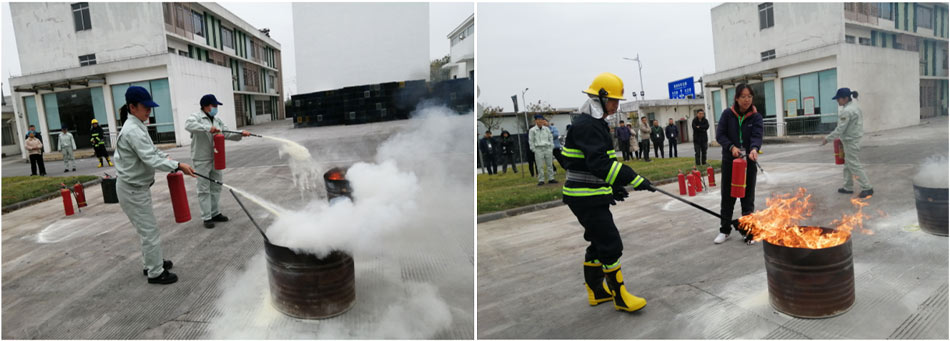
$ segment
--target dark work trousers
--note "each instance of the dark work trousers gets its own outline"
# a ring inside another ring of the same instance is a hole
[[[700,143],[701,142],[694,142],[695,157],[695,161],[696,165],[702,165],[706,164],[708,143],[704,142]]]
[[[527,150],[526,159],[527,159],[528,167],[531,176],[535,178],[535,171],[536,173],[535,166],[535,158],[534,153],[529,150]]]
[[[677,141],[675,140],[670,140],[669,151],[669,153],[671,158],[676,157],[678,157]]]
[[[565,162],[564,157],[561,152],[562,152],[562,148],[556,148],[554,149],[553,150],[553,156],[558,165],[560,165],[562,169],[567,169],[563,167]],[[555,171],[556,173],[556,167],[553,167],[553,164],[552,167]]]
[[[640,142],[640,150],[643,156],[644,160],[645,161],[649,162],[650,160],[649,154],[650,150],[650,141],[649,139],[645,139]]]
[[[654,145],[654,157],[657,158],[661,158],[665,157],[664,154],[664,141],[653,141]]]
[[[619,140],[619,148],[620,148],[622,152],[622,156],[624,161],[628,161],[632,156],[630,150],[630,140]]]
[[[30,154],[29,157],[31,165],[31,175],[41,175],[45,176],[46,174],[45,166],[42,154]],[[37,168],[39,169],[39,173],[37,173]]]
[[[489,154],[483,153],[483,160],[485,163],[485,168],[486,168],[489,175],[496,174],[497,174],[497,167],[496,156],[493,154]]]
[[[731,197],[732,171],[732,167],[733,159],[730,154],[729,158],[724,156],[722,163],[721,194],[721,222],[720,233],[729,234],[732,228],[731,225],[736,198]],[[742,216],[750,214],[754,212],[755,187],[756,183],[757,166],[751,161],[747,159],[746,178],[746,188],[745,197],[740,199]]]
[[[639,160],[640,158],[641,160],[641,154],[639,150],[636,150],[634,153],[635,158]]]
[[[514,155],[512,154],[503,154],[501,159],[502,163],[503,173],[507,173],[507,168],[509,164],[514,172],[514,174],[518,172],[514,162]]]
[[[602,264],[609,265],[616,263],[622,254],[623,246],[619,232],[614,223],[609,208],[609,204],[601,205],[568,205],[573,213],[584,228],[584,239],[590,243],[586,250],[585,259],[587,261],[599,260]]]

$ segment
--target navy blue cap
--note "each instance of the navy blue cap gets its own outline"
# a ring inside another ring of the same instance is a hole
[[[144,88],[139,86],[130,86],[127,90],[125,94],[125,98],[127,103],[140,103],[149,107],[158,107],[160,106],[153,101],[151,96],[148,91]]]
[[[836,95],[831,99],[836,100],[839,98],[846,98],[851,96],[851,90],[848,88],[840,88],[839,90],[838,88]]]
[[[203,107],[209,105],[223,105],[223,103],[219,102],[214,95],[210,94],[207,94],[202,97],[200,101],[200,106]]]
[[[534,118],[537,119],[544,119],[544,116],[542,115],[535,115]]]

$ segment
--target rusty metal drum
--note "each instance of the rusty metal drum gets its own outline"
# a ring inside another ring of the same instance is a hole
[[[350,309],[355,302],[355,275],[353,258],[344,252],[335,251],[322,258],[318,258],[314,255],[297,253],[290,249],[265,241],[265,247],[271,296],[274,307],[286,315],[303,319],[321,319],[339,315]]]
[[[921,229],[929,233],[940,236],[948,236],[948,192],[948,188],[930,188],[913,185],[914,189],[918,221]]]
[[[798,318],[826,318],[843,314],[850,310],[855,300],[853,260],[851,237],[846,242],[829,248],[819,249],[793,248],[771,244],[767,242],[763,243],[768,282],[768,288],[771,306],[778,311]]]

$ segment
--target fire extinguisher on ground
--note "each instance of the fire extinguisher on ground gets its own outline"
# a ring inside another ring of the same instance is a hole
[[[63,203],[66,216],[70,216],[74,214],[72,202],[72,194],[64,183],[62,187],[60,191],[63,199]]]
[[[170,192],[176,223],[182,223],[190,221],[191,217],[187,198],[187,194],[184,183],[184,174],[176,170],[167,175],[167,180]]]
[[[226,164],[225,149],[225,136],[219,133],[214,135],[214,168],[217,170],[221,170],[225,169]]]
[[[834,146],[835,164],[837,165],[841,165],[845,164],[845,154],[842,141],[839,139],[835,139],[834,142]]]
[[[685,176],[680,169],[678,176],[677,175],[678,179],[679,189],[680,195],[686,195],[687,193],[685,177]]]
[[[77,183],[73,186],[73,190],[76,196],[77,204],[78,207],[86,207],[87,205],[84,193],[84,188],[82,184],[81,183]]]
[[[709,186],[713,187],[716,186],[715,179],[714,169],[710,166],[709,166],[706,171],[707,171],[708,177]]]

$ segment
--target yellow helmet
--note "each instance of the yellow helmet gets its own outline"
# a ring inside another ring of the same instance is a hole
[[[91,124],[98,124],[98,121],[96,119],[92,119]]]
[[[624,90],[623,81],[615,74],[605,72],[598,75],[593,81],[588,89],[582,92],[592,95],[598,96],[601,89],[605,90],[607,93],[607,98],[622,100],[626,100],[623,97]]]

